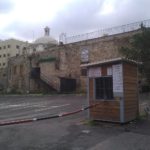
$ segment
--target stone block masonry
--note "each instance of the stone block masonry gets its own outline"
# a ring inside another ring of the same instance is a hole
[[[76,81],[76,91],[79,92],[85,92],[86,90],[86,69],[84,74],[83,75],[81,70],[80,65],[84,63],[92,62],[121,57],[121,54],[119,53],[119,49],[124,46],[130,46],[130,40],[133,35],[141,31],[137,30],[137,31],[128,32],[109,36],[109,35],[104,36],[99,38],[82,41],[77,42],[75,43],[65,44],[61,44],[57,46],[49,48],[49,49],[42,52],[34,53],[36,54],[32,56],[32,59],[28,59],[30,58],[26,56],[21,56],[15,57],[11,59],[11,63],[9,65],[10,71],[9,77],[10,75],[8,84],[9,83],[8,87],[13,88],[15,85],[15,88],[24,92],[26,91],[39,92],[43,89],[42,85],[39,84],[35,79],[31,79],[29,75],[29,72],[30,74],[32,68],[36,67],[40,68],[40,73],[47,78],[47,80],[55,79],[56,82],[50,82],[51,86],[55,88],[57,87],[57,91],[60,91],[60,83],[61,85],[60,79],[62,78],[71,79],[75,79]],[[50,58],[53,58],[53,61],[48,61],[40,62],[41,59],[45,59],[50,60]],[[20,73],[21,65],[24,66],[23,72],[21,75]],[[17,80],[21,78],[21,82],[25,82],[21,84],[19,84]],[[16,69],[17,67],[17,71],[15,71]]]

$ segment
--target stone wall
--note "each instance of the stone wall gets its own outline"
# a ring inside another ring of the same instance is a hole
[[[29,80],[28,82],[29,76],[29,63],[26,58],[22,56],[17,56],[19,57],[14,57],[9,60],[8,63],[8,92],[11,88],[12,91],[17,92],[24,92],[28,90],[28,84]]]
[[[62,78],[60,77],[76,79],[77,83],[77,91],[83,91],[81,92],[86,91],[86,76],[82,76],[81,71],[80,65],[83,63],[81,59],[81,54],[84,49],[88,50],[88,61],[86,62],[91,62],[100,61],[102,60],[114,58],[121,57],[121,55],[118,50],[123,46],[130,46],[129,41],[130,43],[131,36],[140,31],[137,31],[133,32],[129,32],[121,34],[116,35],[106,36],[100,38],[69,44],[64,45],[62,44],[56,47],[51,48],[48,50],[41,52],[37,53],[37,54],[32,56],[31,66],[30,63],[29,58],[25,57],[18,57],[14,58],[14,62],[10,63],[10,68],[13,70],[14,65],[15,66],[16,64],[18,69],[20,64],[24,65],[24,72],[22,76],[17,72],[17,74],[13,74],[12,70],[11,75],[12,80],[9,83],[10,86],[15,85],[19,88],[24,90],[29,88],[29,74],[32,64],[32,67],[40,67],[40,70],[42,74],[46,76],[49,80],[53,77],[54,80],[56,85],[53,86],[58,86],[60,85],[59,78]],[[35,80],[30,80],[30,89],[37,90],[38,90],[38,86],[36,82],[33,81]],[[52,60],[54,61],[46,61],[42,62],[39,60],[43,59],[47,59],[49,58],[56,58]]]
[[[8,82],[7,75],[7,67],[5,68],[1,68],[0,71],[0,92],[5,92],[5,91],[7,87]]]

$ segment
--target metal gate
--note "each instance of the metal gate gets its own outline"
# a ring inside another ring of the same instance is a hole
[[[67,93],[72,92],[76,90],[76,79],[75,79],[61,78],[60,81],[60,91],[63,92]]]

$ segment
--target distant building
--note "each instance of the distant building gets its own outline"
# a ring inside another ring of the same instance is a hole
[[[9,39],[7,40],[1,40],[0,43],[0,69],[8,67],[7,66],[8,60],[11,56],[12,57],[24,54],[26,50],[28,45],[29,45],[29,43],[14,39]]]
[[[13,57],[17,57],[23,55],[25,55],[27,53],[27,49],[29,45],[29,43],[27,42],[22,41],[14,39],[9,39],[7,40],[0,40],[0,90],[6,89],[7,85],[8,75],[7,68],[9,59]]]

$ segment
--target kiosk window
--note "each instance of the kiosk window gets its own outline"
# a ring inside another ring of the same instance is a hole
[[[106,100],[113,99],[113,87],[112,80],[112,76],[108,76],[106,77],[100,77],[95,79],[95,95],[96,99],[104,99]]]

